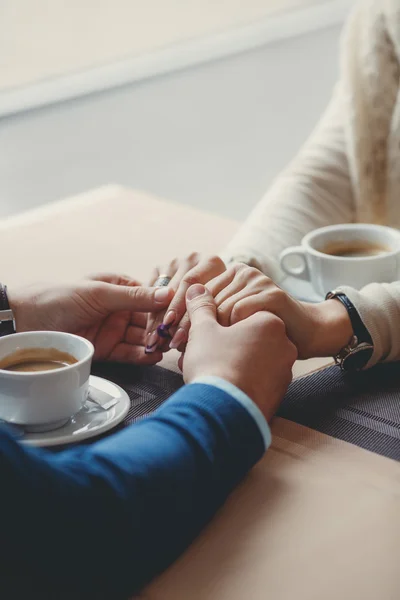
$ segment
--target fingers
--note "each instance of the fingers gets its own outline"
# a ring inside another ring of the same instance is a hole
[[[235,267],[231,267],[222,273],[211,280],[207,283],[207,287],[210,291],[215,299],[219,293],[223,290],[230,284],[231,284],[235,277],[237,270],[237,266],[233,266]]]
[[[168,349],[168,344],[170,336],[168,331],[174,331],[177,338],[171,347],[175,347],[176,343],[180,344],[185,341],[185,331],[176,330],[181,319],[186,311],[186,302],[185,298],[188,288],[195,283],[200,283],[204,284],[218,275],[225,270],[225,266],[222,260],[216,256],[200,261],[200,255],[197,253],[193,253],[183,260],[179,262],[179,266],[171,280],[169,287],[173,288],[175,292],[174,297],[164,315],[161,311],[157,316],[152,316],[149,322],[148,331],[151,337],[156,330],[160,338],[158,347],[164,350]],[[151,343],[154,341],[152,336]]]
[[[228,299],[241,290],[248,289],[250,295],[265,288],[266,282],[269,281],[261,272],[254,268],[241,264],[233,266],[234,276],[229,284],[228,284],[215,295],[217,306],[219,306]]]
[[[190,320],[188,312],[186,312],[181,320],[178,328],[175,332],[173,336],[169,345],[170,349],[177,349],[181,351],[182,346],[185,344],[188,338],[190,327]]]
[[[143,328],[130,325],[127,329],[125,333],[125,340],[128,344],[133,345],[141,345],[143,350],[145,344],[145,340],[146,338],[145,331]]]
[[[97,274],[91,274],[85,278],[92,281],[98,281],[117,285],[134,286],[141,286],[142,284],[141,282],[126,275],[107,273],[101,273]]]
[[[271,286],[262,292],[249,297],[238,300],[232,308],[230,319],[230,323],[234,324],[247,318],[258,311],[267,311],[285,321],[289,313],[291,298],[282,290],[275,286]]]
[[[217,308],[218,322],[222,325],[226,327],[233,324],[232,315],[236,309],[237,305],[241,304],[241,309],[237,315],[235,323],[243,319],[238,317],[238,315],[248,310],[247,316],[249,316],[258,310],[266,310],[266,307],[262,303],[261,294],[256,292],[252,294],[250,290],[244,289],[224,300],[219,306],[217,301]],[[257,298],[253,305],[258,307],[255,311],[248,308],[251,303],[247,302],[254,298]]]
[[[156,281],[161,274],[164,274],[171,279],[167,287],[175,292],[183,275],[198,261],[198,253],[194,253],[181,261],[177,259],[172,260],[168,266],[164,268],[157,268],[154,270],[150,281],[154,285]],[[149,339],[147,350],[149,352],[153,352],[158,345],[164,350],[169,346],[163,343],[157,332],[158,327],[162,324],[165,316],[165,310],[153,312],[148,315],[147,332]],[[167,336],[169,340],[169,335],[165,332]]]
[[[197,327],[212,322],[216,323],[216,306],[215,301],[210,292],[202,284],[197,284],[190,287],[187,292],[186,297],[187,308],[190,321],[193,327]]]
[[[148,318],[147,313],[139,312],[132,312],[131,315],[130,320],[130,324],[141,328],[145,330],[146,329],[147,321]]]
[[[169,304],[173,296],[173,291],[168,288],[152,288],[140,286],[134,287],[97,282],[93,291],[95,296],[93,299],[97,309],[106,313],[126,310],[142,312],[157,312]]]
[[[113,349],[108,358],[111,361],[127,363],[133,364],[154,365],[162,360],[162,353],[159,351],[149,354],[144,354],[142,346],[136,346],[126,343],[120,343]]]
[[[186,311],[186,294],[191,285],[198,284],[205,284],[225,271],[225,265],[219,257],[215,256],[202,261],[184,275],[165,316],[163,323],[165,327],[169,328],[178,326]],[[173,347],[176,347],[177,340],[173,339]]]
[[[186,311],[186,294],[191,285],[198,284],[205,284],[225,271],[225,265],[219,257],[215,256],[202,261],[184,275],[170,305],[163,323],[170,326],[173,324],[176,325],[179,323]]]
[[[182,353],[179,358],[178,361],[178,366],[181,371],[183,371],[184,357],[184,353]]]
[[[283,293],[270,279],[262,274],[259,270],[242,265],[234,265],[235,273],[231,282],[218,292],[215,299],[218,307],[218,320],[220,324],[227,326],[246,318],[258,310],[269,310],[273,312],[279,298]],[[233,322],[232,315],[236,315]],[[252,298],[249,302],[245,300]]]

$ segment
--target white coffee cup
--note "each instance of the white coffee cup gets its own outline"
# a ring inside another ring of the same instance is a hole
[[[359,290],[369,283],[375,282],[379,283],[396,281],[400,279],[400,231],[388,227],[369,224],[344,224],[325,227],[314,230],[303,238],[301,246],[291,247],[282,252],[280,256],[280,264],[283,271],[289,275],[311,282],[316,292],[323,297],[329,292],[341,285],[347,285]],[[375,255],[355,256],[341,256],[324,253],[322,250],[333,244],[354,244],[380,246],[386,248],[384,252]]]
[[[77,362],[55,370],[28,372],[14,371],[0,369],[0,419],[16,425],[21,425],[32,431],[43,431],[60,427],[81,409],[88,395],[91,364],[94,351],[93,345],[88,341],[78,336],[60,332],[26,332],[7,336],[0,338],[0,360],[12,354],[17,351],[32,348],[54,348],[75,358]]]

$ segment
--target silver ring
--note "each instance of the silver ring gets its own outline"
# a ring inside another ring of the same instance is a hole
[[[154,284],[154,287],[163,287],[168,286],[171,280],[171,279],[168,275],[164,274],[161,274],[157,279]]]

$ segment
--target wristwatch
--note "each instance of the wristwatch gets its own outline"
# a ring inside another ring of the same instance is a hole
[[[374,348],[372,339],[369,333],[356,309],[344,292],[338,291],[331,291],[326,296],[325,300],[336,299],[341,302],[346,309],[350,319],[354,334],[348,345],[347,345],[333,358],[343,371],[355,371],[360,370],[366,366],[373,354]]]
[[[1,284],[0,285],[0,337],[15,333],[16,329],[15,320],[13,312],[10,307],[7,294],[7,287]]]

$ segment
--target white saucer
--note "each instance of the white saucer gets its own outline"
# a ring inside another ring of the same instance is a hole
[[[296,278],[297,277],[288,276],[279,284],[282,289],[286,291],[292,296],[299,300],[314,303],[322,302],[325,299],[317,293],[310,282]]]
[[[118,400],[117,404],[107,410],[102,410],[97,408],[89,403],[63,426],[58,429],[50,431],[38,433],[32,433],[26,432],[19,441],[30,446],[41,446],[45,447],[62,445],[74,443],[96,436],[109,430],[117,425],[124,419],[128,412],[130,407],[130,400],[128,394],[119,386],[105,379],[95,376],[90,376],[90,386],[104,391]]]

